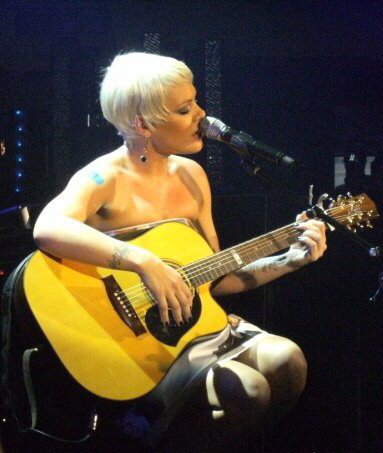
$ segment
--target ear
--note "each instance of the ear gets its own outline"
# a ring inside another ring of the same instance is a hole
[[[134,122],[134,126],[138,134],[146,137],[150,137],[151,133],[147,126],[146,125],[142,117],[138,115],[137,115]]]

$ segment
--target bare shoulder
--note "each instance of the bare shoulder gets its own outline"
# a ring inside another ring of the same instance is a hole
[[[207,180],[207,176],[205,171],[201,165],[192,159],[183,156],[173,155],[172,158],[172,162],[175,168],[183,170],[188,172],[195,180],[199,181],[203,180]]]
[[[103,155],[95,159],[79,170],[73,175],[72,180],[78,182],[83,181],[100,187],[115,180],[115,179],[122,171],[125,165],[124,152],[122,147]]]

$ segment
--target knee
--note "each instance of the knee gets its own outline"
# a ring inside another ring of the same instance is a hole
[[[218,406],[222,409],[221,414],[233,421],[238,421],[239,424],[252,424],[258,420],[265,412],[268,407],[270,399],[270,387],[265,377],[255,370],[246,369],[246,373],[241,373],[242,364],[235,363],[233,370],[230,363],[219,368],[214,371],[214,388],[219,402]]]
[[[269,339],[271,340],[263,350],[261,347],[259,351],[260,355],[259,360],[262,364],[262,373],[266,376],[270,383],[276,385],[280,384],[289,389],[289,393],[300,395],[306,385],[307,373],[307,362],[301,349],[294,342],[283,338],[276,337]]]

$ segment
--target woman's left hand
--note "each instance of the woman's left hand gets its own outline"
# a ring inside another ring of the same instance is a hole
[[[302,231],[302,234],[298,237],[299,242],[291,246],[287,254],[288,261],[287,266],[294,268],[298,268],[315,261],[322,257],[327,248],[325,232],[326,230],[325,224],[321,221],[313,219],[306,220],[307,218],[305,214],[301,214],[296,217],[298,223],[296,228]]]

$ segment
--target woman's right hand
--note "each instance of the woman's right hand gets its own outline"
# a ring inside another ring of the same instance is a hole
[[[160,317],[163,323],[169,323],[169,308],[172,312],[173,318],[178,325],[182,325],[184,321],[189,321],[192,315],[191,310],[193,298],[190,289],[179,272],[166,264],[153,254],[143,249],[138,254],[139,256],[136,262],[137,266],[137,271],[146,287],[152,294],[159,307]]]

